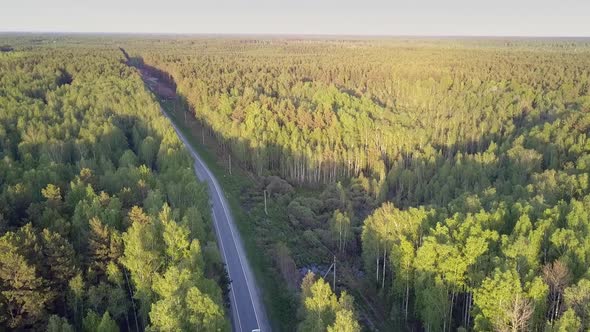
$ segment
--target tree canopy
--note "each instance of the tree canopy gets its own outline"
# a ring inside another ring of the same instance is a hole
[[[161,310],[166,304],[182,299],[187,315],[179,325],[181,330],[230,330],[216,276],[204,273],[222,262],[202,259],[201,246],[216,243],[208,225],[210,221],[205,186],[198,182],[192,170],[192,161],[170,124],[161,114],[157,101],[144,85],[138,72],[125,64],[123,54],[115,47],[70,46],[62,42],[58,48],[27,47],[0,57],[0,329],[67,331],[169,330],[162,322],[170,319]],[[181,276],[184,282],[178,283],[175,276]],[[178,290],[165,290],[173,285]]]

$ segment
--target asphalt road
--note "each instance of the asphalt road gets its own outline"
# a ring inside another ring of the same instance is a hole
[[[197,176],[200,180],[207,183],[209,188],[213,220],[218,241],[218,245],[227,268],[231,283],[230,299],[232,316],[233,330],[241,332],[250,332],[259,328],[261,332],[271,331],[267,320],[264,309],[253,274],[248,263],[240,236],[219,183],[203,161],[167,114],[162,109],[162,112],[169,120],[187,149],[195,160],[194,168]]]

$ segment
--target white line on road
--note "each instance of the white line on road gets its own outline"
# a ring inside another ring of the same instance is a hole
[[[250,301],[254,312],[257,325],[260,329],[260,324],[256,305],[254,304],[252,292],[250,288],[250,281],[245,271],[238,246],[238,239],[236,236],[230,223],[230,215],[225,205],[223,197],[221,196],[220,189],[215,178],[208,168],[200,158],[191,145],[174,123],[170,117],[161,109],[162,113],[168,118],[171,124],[186,147],[191,153],[197,163],[198,161],[209,177],[221,204],[223,210],[226,216],[226,220],[238,255],[238,260],[243,275],[246,281],[246,285],[250,296]],[[215,214],[215,209],[212,208],[212,212],[214,219],[219,241],[226,263],[228,262],[227,257],[219,229],[218,222],[219,222]],[[234,307],[240,327],[240,331],[243,331],[240,318],[234,290],[232,286],[232,296],[234,300]],[[229,269],[229,264],[227,264],[227,268]]]
[[[237,300],[236,300],[234,288],[232,286],[231,291],[234,302],[234,303],[233,307],[237,318],[240,331],[243,331],[243,329],[240,318],[239,313],[237,306]],[[229,265],[226,263],[228,262],[227,257],[223,243],[221,239],[221,235],[218,235],[218,237],[226,265],[226,267],[229,271]],[[214,225],[218,234],[220,234],[220,232],[218,226],[218,221],[213,208],[212,209],[212,213],[214,220]],[[196,173],[196,168],[195,171]]]
[[[229,223],[229,217],[230,215],[224,203],[224,200],[220,193],[220,190],[217,185],[216,180],[208,169],[200,159],[198,155],[193,151],[196,158],[201,164],[210,177],[215,188],[215,190],[221,203],[223,209],[226,215],[226,219],[231,233],[234,240],[234,244],[238,253],[238,260],[240,263],[242,273],[246,281],[247,288],[250,295],[250,299],[254,311],[255,317],[258,327],[260,327],[257,310],[256,311],[256,306],[253,301],[253,296],[250,287],[250,282],[245,272],[242,261],[241,257],[240,252],[237,247],[238,240],[234,233],[233,229]]]

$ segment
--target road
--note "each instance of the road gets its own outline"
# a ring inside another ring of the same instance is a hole
[[[209,187],[213,219],[219,247],[231,280],[230,301],[234,331],[243,332],[250,332],[258,328],[262,332],[270,331],[270,326],[266,317],[264,309],[253,274],[248,263],[240,236],[237,230],[226,199],[217,180],[183,134],[163,110],[163,114],[169,119],[176,132],[195,161],[194,168],[197,177],[202,181],[207,183]]]

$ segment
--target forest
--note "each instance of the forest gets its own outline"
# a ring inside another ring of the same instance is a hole
[[[62,46],[56,49],[15,47],[15,51],[0,53],[0,330],[75,331],[228,331],[230,327],[226,313],[225,296],[228,283],[211,228],[207,193],[192,171],[192,162],[169,123],[161,115],[157,101],[145,87],[138,73],[125,64],[119,49]]]
[[[189,157],[159,109],[159,102],[202,148],[211,152],[248,249],[275,331],[584,331],[590,329],[590,139],[590,41],[583,39],[431,39],[421,38],[343,39],[165,36],[57,37],[58,46],[28,38],[2,41],[11,50],[0,54],[0,256],[0,325],[11,329],[86,330],[229,330],[226,277],[213,234],[205,187],[194,178]],[[121,46],[141,66],[157,69],[160,80],[176,88],[176,100],[159,101],[143,83],[137,69],[127,65]]]
[[[260,237],[259,245],[273,255],[269,270],[282,275],[287,287],[297,294],[301,267],[329,265],[335,255],[341,270],[336,291],[349,291],[357,301],[355,316],[366,329],[448,331],[459,329],[483,331],[574,331],[590,329],[590,238],[588,171],[590,110],[590,50],[587,40],[282,40],[239,40],[231,39],[152,40],[135,43],[132,51],[176,83],[181,108],[190,113],[214,142],[219,158],[237,165],[259,178],[257,188],[241,193],[245,208],[260,209],[261,191],[269,191],[275,211],[271,224],[252,220]],[[292,307],[302,307],[304,322],[307,301],[294,299]],[[303,323],[298,330],[309,330]]]

